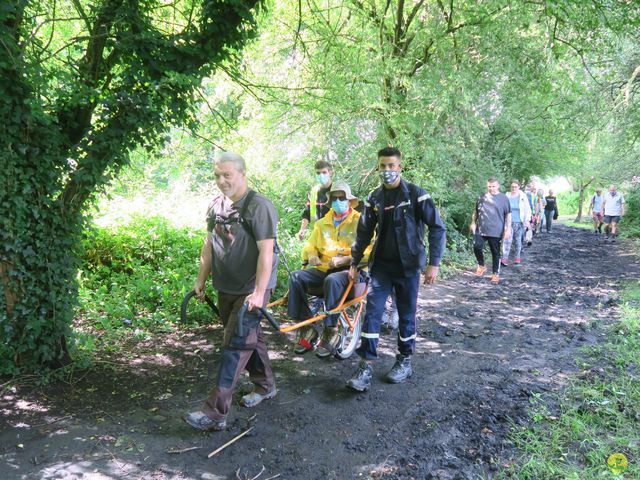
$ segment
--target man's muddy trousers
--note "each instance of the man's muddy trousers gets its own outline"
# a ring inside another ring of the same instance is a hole
[[[232,401],[233,393],[239,377],[245,369],[249,372],[250,379],[255,385],[256,392],[264,394],[275,389],[274,379],[263,334],[260,323],[260,312],[245,312],[241,337],[237,329],[238,313],[243,305],[247,295],[235,295],[218,292],[218,306],[221,320],[224,326],[224,338],[216,386],[210,394],[203,407],[203,412],[212,419],[219,421],[226,419]],[[268,289],[265,295],[263,308],[268,303],[271,293]]]

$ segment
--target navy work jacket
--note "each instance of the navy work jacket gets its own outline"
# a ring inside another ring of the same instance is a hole
[[[438,266],[444,253],[446,241],[446,231],[445,226],[431,197],[425,190],[401,178],[400,184],[398,188],[402,189],[402,200],[395,206],[393,217],[394,226],[393,231],[395,236],[403,269],[406,273],[425,268],[426,262],[426,256],[424,238],[424,227],[428,225],[429,249],[429,265]],[[371,241],[372,237],[376,233],[376,240],[369,258],[369,267],[372,268],[376,257],[375,253],[383,226],[384,214],[384,186],[380,186],[370,193],[365,203],[363,212],[358,225],[356,239],[352,246],[352,265],[358,265],[363,256],[364,251]]]

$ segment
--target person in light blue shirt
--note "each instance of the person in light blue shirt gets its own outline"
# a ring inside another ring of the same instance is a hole
[[[511,191],[507,195],[510,203],[511,213],[511,236],[504,241],[501,263],[503,266],[507,266],[512,245],[514,248],[514,264],[518,267],[521,263],[521,253],[526,229],[530,227],[531,210],[527,197],[520,189],[520,183],[516,180],[511,181]]]

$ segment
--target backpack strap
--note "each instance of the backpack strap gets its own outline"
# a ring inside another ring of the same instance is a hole
[[[249,189],[242,208],[239,214],[240,222],[244,229],[247,234],[257,243],[253,230],[250,224],[246,219],[246,213],[247,213],[249,204],[256,194],[256,192],[250,189]],[[274,252],[278,255],[282,253],[276,238],[274,241]],[[284,256],[282,256],[285,263],[285,265],[288,271],[288,267],[286,264],[286,260],[284,260]]]
[[[408,182],[410,201],[413,207],[415,220],[416,221],[416,225],[418,225],[418,207],[419,209],[418,202],[418,187],[412,183]]]
[[[245,230],[248,235],[255,241],[255,236],[252,228],[250,224],[246,219],[246,212],[247,214],[249,204],[256,194],[255,190],[249,189],[249,190],[245,198],[245,201],[239,214],[241,224]]]

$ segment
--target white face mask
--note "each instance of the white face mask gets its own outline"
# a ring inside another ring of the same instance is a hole
[[[319,184],[324,185],[326,185],[330,180],[330,175],[327,173],[316,174],[316,178]]]
[[[335,213],[341,215],[348,211],[349,207],[349,201],[345,199],[346,200],[333,200],[331,206]]]

